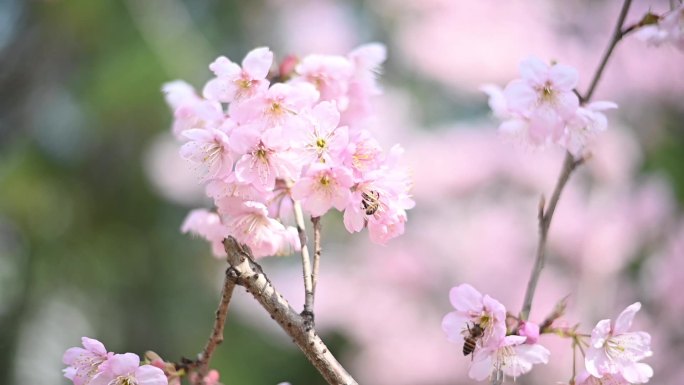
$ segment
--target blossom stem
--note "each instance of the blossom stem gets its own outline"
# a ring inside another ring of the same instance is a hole
[[[528,283],[521,312],[520,319],[525,322],[528,319],[533,299],[538,281],[545,262],[545,250],[548,233],[553,216],[562,191],[574,170],[583,163],[584,158],[576,159],[571,153],[567,152],[564,161],[560,174],[548,205],[545,209],[543,199],[542,199],[539,209],[539,234],[540,234],[534,266]]]
[[[236,284],[244,287],[261,305],[291,338],[313,365],[330,385],[359,385],[337,360],[324,343],[313,328],[308,325],[307,319],[292,308],[282,295],[275,288],[263,271],[260,265],[255,262],[248,247],[239,243],[234,238],[230,237],[224,240],[224,244],[230,269],[234,273],[230,276]]]
[[[321,218],[319,217],[310,217],[313,225],[314,241],[314,257],[313,261],[312,284],[312,303],[315,298],[315,294],[319,272],[320,259],[321,255],[321,229],[322,231]],[[313,308],[313,302],[312,305]]]
[[[625,0],[621,10],[610,42],[593,77],[588,90],[582,98],[582,102],[588,102],[591,98],[602,75],[609,59],[610,58],[617,43],[624,37],[626,33],[623,29],[623,26],[631,4],[631,0]]]
[[[293,204],[296,225],[299,236],[301,247],[301,252],[305,293],[305,299],[304,308],[302,314],[310,325],[312,328],[314,322],[313,304],[314,300],[311,261],[307,244],[307,239],[303,214],[301,203],[294,199]]]
[[[569,382],[569,384],[573,385],[575,384],[576,372],[576,360],[577,362],[576,356],[577,344],[575,340],[573,340],[572,345],[573,351],[572,376]]]
[[[222,343],[224,338],[223,333],[229,305],[236,284],[234,280],[231,276],[232,272],[229,267],[225,272],[224,284],[221,295],[221,299],[215,315],[214,325],[210,336],[202,352],[199,354],[197,360],[192,365],[199,375],[196,385],[202,385],[203,378],[207,373],[210,360],[217,346]]]

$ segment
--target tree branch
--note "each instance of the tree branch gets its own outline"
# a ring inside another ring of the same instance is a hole
[[[224,337],[223,332],[229,304],[236,284],[233,277],[234,273],[230,267],[225,272],[224,284],[221,295],[221,300],[217,309],[215,317],[214,324],[211,334],[202,352],[198,354],[197,360],[186,365],[187,370],[192,369],[199,373],[194,385],[202,385],[203,381],[203,377],[208,373],[208,366],[212,356],[217,346],[223,342]]]
[[[299,201],[293,200],[293,204],[296,226],[298,231],[301,247],[301,252],[304,284],[305,292],[305,299],[304,308],[302,314],[310,325],[312,328],[314,323],[313,302],[314,302],[311,263],[308,249],[306,232],[301,204]]]
[[[319,268],[321,253],[321,229],[322,231],[321,218],[319,217],[312,217],[311,220],[313,225],[314,237],[314,258],[313,262],[312,285],[312,311],[313,309],[313,301],[315,298],[315,294],[318,276],[319,272]]]
[[[564,163],[554,189],[552,196],[546,209],[544,208],[543,197],[540,204],[539,213],[539,240],[537,248],[535,263],[528,283],[520,316],[521,321],[525,321],[528,319],[533,299],[538,281],[545,262],[545,250],[548,233],[553,216],[562,191],[572,173],[584,161],[584,157],[576,160],[571,153],[567,152],[565,156]]]
[[[311,326],[307,325],[306,319],[295,311],[283,297],[274,287],[261,268],[254,260],[248,247],[240,244],[234,238],[230,237],[224,240],[225,249],[228,255],[227,260],[233,273],[230,278],[237,284],[244,287],[262,306],[290,337],[330,385],[359,385],[336,359]]]
[[[625,0],[621,10],[609,44],[593,77],[588,90],[581,99],[582,102],[587,102],[591,99],[609,59],[610,58],[615,47],[625,34],[632,31],[623,31],[622,29],[631,4],[631,0]]]

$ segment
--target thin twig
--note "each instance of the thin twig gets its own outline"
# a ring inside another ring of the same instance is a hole
[[[321,247],[321,229],[322,231],[321,218],[319,217],[312,217],[311,220],[313,225],[314,239],[314,257],[313,262],[312,285],[312,296],[314,297],[312,300],[312,312],[313,310],[313,299],[315,299],[315,294],[319,272],[319,267],[321,255],[322,248]]]
[[[539,241],[537,247],[536,257],[532,272],[528,283],[520,316],[521,321],[525,321],[528,319],[533,299],[538,281],[545,262],[545,249],[548,232],[554,213],[562,191],[573,171],[583,162],[583,158],[576,160],[572,154],[567,151],[564,161],[563,166],[552,195],[548,205],[545,209],[540,204],[539,215]]]
[[[631,4],[631,0],[625,0],[621,10],[609,44],[595,73],[589,88],[582,99],[582,102],[587,102],[591,99],[609,59],[610,58],[615,47],[625,34],[625,33],[622,29]]]
[[[216,312],[213,328],[210,336],[202,352],[198,354],[197,360],[192,365],[198,373],[196,384],[201,385],[204,377],[207,373],[210,360],[217,346],[222,343],[224,338],[223,333],[226,318],[229,304],[236,284],[233,277],[234,273],[230,267],[225,272],[224,284],[221,295],[221,300]]]
[[[305,299],[304,308],[302,314],[312,326],[314,321],[313,304],[313,290],[311,261],[307,244],[307,239],[301,203],[298,201],[294,200],[293,205],[296,225],[301,245],[301,251],[303,274],[305,293]]]
[[[537,247],[535,263],[528,283],[522,308],[520,318],[523,322],[528,319],[534,295],[541,271],[543,268],[545,260],[545,250],[548,232],[554,212],[562,191],[572,173],[584,161],[584,157],[577,160],[567,151],[560,174],[547,208],[540,207],[539,214],[539,241]],[[588,102],[591,98],[601,77],[609,59],[617,43],[621,40],[625,33],[622,29],[631,4],[631,0],[625,0],[622,7],[610,42],[593,77],[590,85],[584,97],[580,98],[583,103]]]
[[[235,273],[233,277],[234,282],[243,287],[252,295],[291,338],[313,365],[330,385],[359,385],[337,360],[317,334],[315,330],[308,325],[306,318],[296,312],[274,287],[259,265],[255,262],[248,247],[240,244],[234,238],[230,237],[224,240],[225,249],[228,255],[227,261]]]

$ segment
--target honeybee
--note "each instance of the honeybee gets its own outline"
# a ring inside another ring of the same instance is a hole
[[[372,215],[376,213],[380,207],[379,199],[380,195],[377,191],[370,189],[368,193],[364,192],[361,193],[362,199],[362,206],[365,211],[366,215]]]
[[[468,332],[464,339],[463,352],[464,356],[466,356],[473,353],[476,347],[477,341],[483,337],[484,333],[484,329],[478,324],[474,323],[471,329],[471,325],[467,325]]]

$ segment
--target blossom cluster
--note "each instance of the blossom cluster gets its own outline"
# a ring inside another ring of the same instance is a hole
[[[182,227],[182,231],[196,233],[211,242],[215,256],[225,256],[221,241],[229,235],[250,247],[256,257],[286,254],[300,247],[296,229],[285,224],[295,199],[311,217],[320,217],[333,208],[344,212],[344,224],[349,232],[358,232],[367,226],[372,242],[383,243],[403,233],[408,211],[414,204],[409,195],[410,182],[406,171],[399,167],[399,158],[403,151],[397,144],[386,153],[367,128],[371,121],[371,98],[381,92],[375,76],[386,55],[384,45],[370,44],[357,48],[346,56],[311,55],[298,59],[286,57],[276,74],[272,71],[273,53],[266,47],[257,48],[248,53],[240,65],[221,55],[209,67],[216,77],[208,81],[199,97],[190,84],[180,81],[168,82],[163,88],[168,103],[174,112],[173,133],[183,143],[179,154],[193,165],[216,207],[216,211],[196,210],[190,213]]]
[[[505,375],[515,378],[530,371],[534,364],[547,363],[551,352],[539,343],[540,329],[538,324],[527,321],[521,321],[506,312],[505,307],[497,300],[487,295],[483,295],[467,283],[450,289],[450,302],[456,310],[447,314],[442,321],[442,327],[449,341],[464,346],[463,355],[472,353],[473,357],[469,372],[470,377],[477,380],[484,380],[493,376],[500,378]],[[603,384],[625,385],[646,383],[653,375],[652,367],[640,361],[652,355],[650,347],[650,335],[645,332],[629,332],[632,322],[641,305],[637,302],[629,306],[613,321],[607,319],[599,321],[593,330],[586,350],[582,350],[585,356],[585,371],[577,379],[580,385]],[[572,330],[564,330],[563,335],[579,338],[583,337]],[[512,323],[507,323],[507,319],[513,319]]]
[[[552,144],[560,145],[577,157],[581,156],[590,138],[607,128],[607,120],[602,111],[618,107],[614,102],[601,101],[583,104],[575,90],[579,79],[578,72],[572,67],[557,63],[548,64],[537,58],[531,57],[522,61],[519,67],[521,78],[513,80],[503,89],[495,85],[485,85],[481,89],[489,95],[489,104],[495,116],[503,121],[499,127],[500,131],[534,147]]]
[[[169,385],[169,381],[164,371],[158,366],[150,364],[141,364],[140,357],[133,353],[116,354],[108,351],[100,341],[86,337],[82,337],[82,347],[74,347],[67,349],[63,356],[63,363],[68,366],[63,371],[65,377],[72,381],[74,385],[119,385],[134,384],[157,385]]]
[[[644,26],[639,29],[636,37],[652,45],[657,46],[668,43],[675,46],[680,50],[684,51],[684,4],[680,4],[663,16],[656,16],[649,13],[656,18],[655,22]]]

